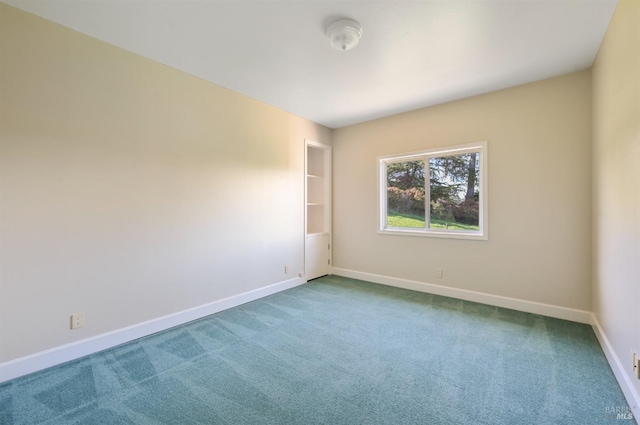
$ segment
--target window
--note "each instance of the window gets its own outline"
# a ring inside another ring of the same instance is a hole
[[[486,179],[487,149],[486,142],[384,157],[379,158],[380,188],[380,209],[379,232],[383,233],[470,239],[487,239],[487,183]]]

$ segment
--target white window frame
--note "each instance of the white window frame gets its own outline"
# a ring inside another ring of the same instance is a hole
[[[488,159],[488,149],[486,141],[457,146],[438,148],[415,152],[384,156],[378,157],[379,183],[379,194],[378,198],[379,208],[378,233],[383,234],[461,239],[488,240],[488,181],[487,177]],[[429,170],[425,169],[425,228],[403,228],[387,227],[387,164],[421,160],[428,169],[429,158],[467,154],[467,153],[479,152],[479,231],[472,231],[428,228],[430,217]]]

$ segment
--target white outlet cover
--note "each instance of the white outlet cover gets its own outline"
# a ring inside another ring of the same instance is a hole
[[[80,328],[84,326],[84,315],[81,313],[76,313],[71,315],[71,329],[75,329]]]

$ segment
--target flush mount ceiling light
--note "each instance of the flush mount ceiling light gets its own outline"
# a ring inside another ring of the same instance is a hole
[[[362,33],[362,27],[357,21],[350,19],[341,19],[332,23],[328,26],[326,34],[330,41],[332,47],[338,50],[345,51],[352,49],[358,44]]]

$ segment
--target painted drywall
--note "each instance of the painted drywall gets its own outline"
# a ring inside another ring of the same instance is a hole
[[[632,348],[640,351],[640,0],[620,0],[593,66],[593,232],[594,236],[593,257],[593,311],[637,394],[640,394],[640,381],[633,375],[630,352]],[[640,406],[636,406],[636,415]]]
[[[0,138],[0,363],[297,277],[304,265],[304,138],[331,144],[331,130],[0,3]],[[75,312],[85,313],[86,326],[71,332],[68,317]]]
[[[564,76],[339,129],[334,131],[333,193],[334,197],[333,234],[333,265],[337,268],[433,284],[587,311],[591,309],[591,73],[587,70]],[[485,241],[459,240],[378,234],[378,156],[465,144],[476,141],[488,141],[489,240]],[[443,268],[443,278],[436,278],[436,268]]]

